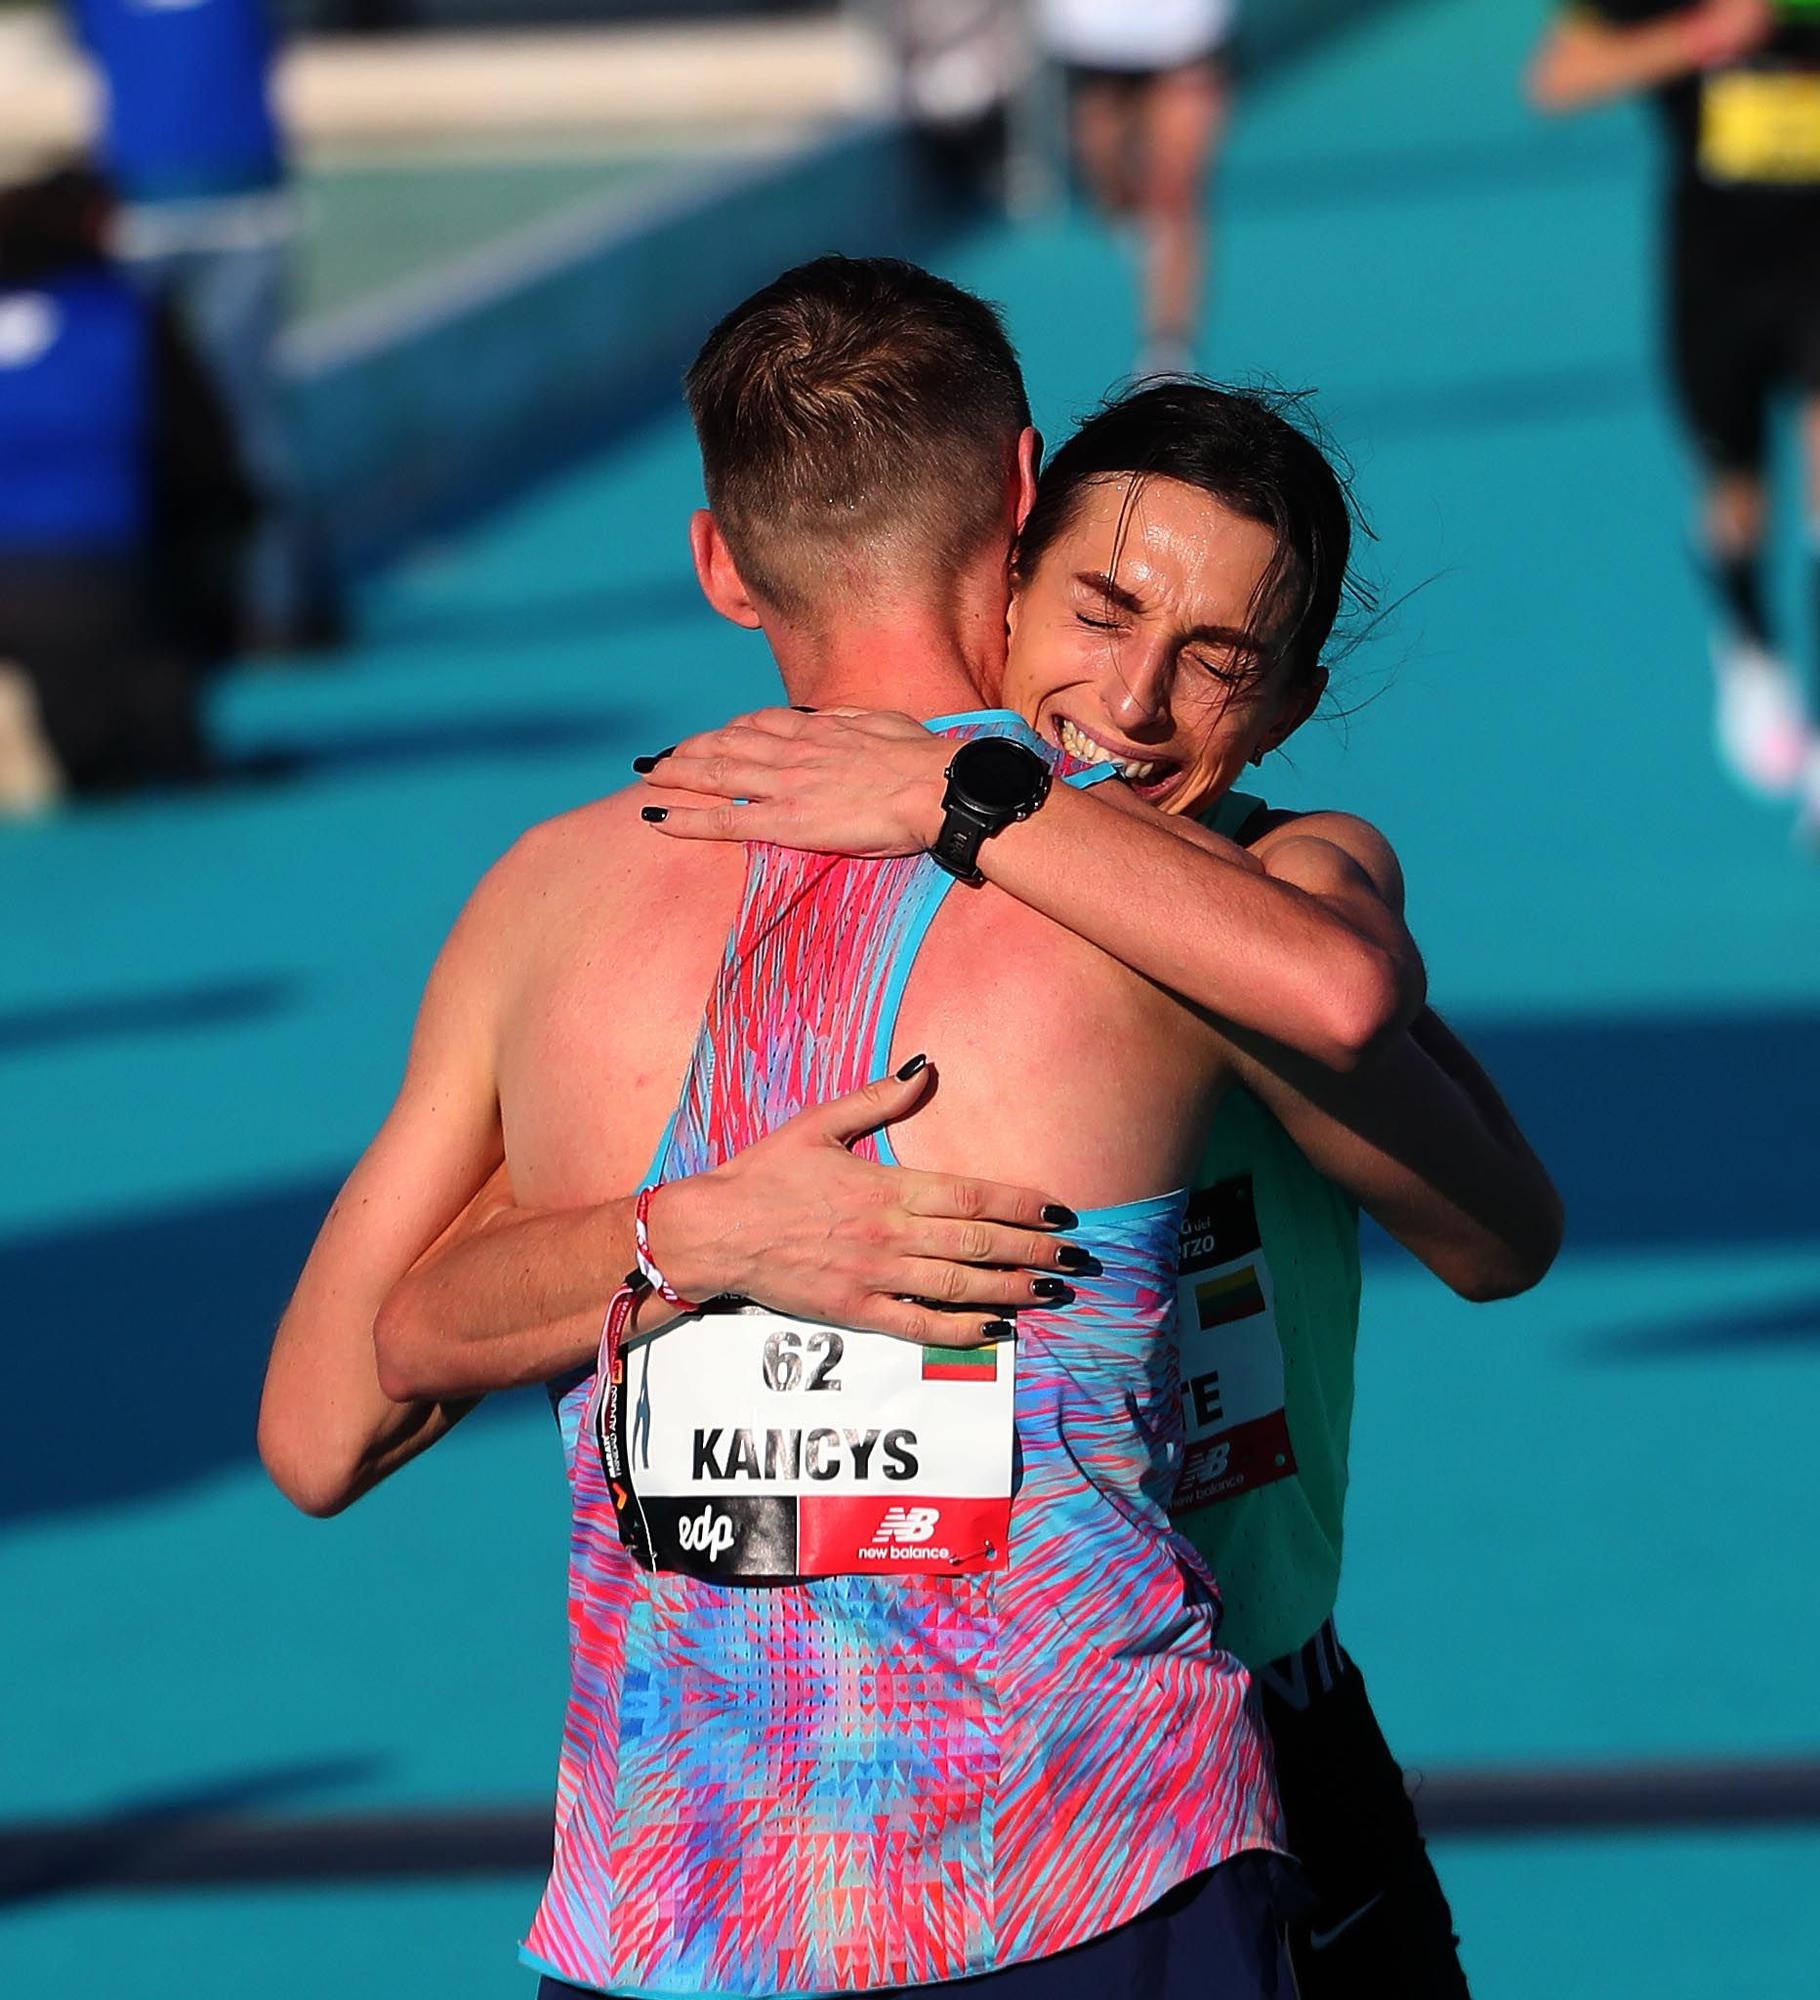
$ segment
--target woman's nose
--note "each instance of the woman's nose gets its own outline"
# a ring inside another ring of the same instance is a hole
[[[1152,725],[1167,714],[1169,673],[1166,659],[1154,658],[1141,660],[1127,670],[1109,690],[1108,708],[1111,719],[1123,729],[1132,731]]]

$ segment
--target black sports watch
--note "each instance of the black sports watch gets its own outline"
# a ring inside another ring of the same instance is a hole
[[[1036,812],[1048,796],[1053,775],[1043,757],[1012,738],[985,736],[962,743],[947,769],[941,832],[930,852],[938,864],[961,881],[978,884],[982,879],[977,858],[984,840]]]

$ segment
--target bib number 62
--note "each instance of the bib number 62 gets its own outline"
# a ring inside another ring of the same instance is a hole
[[[845,1351],[842,1335],[833,1329],[813,1329],[806,1336],[793,1326],[776,1330],[767,1337],[763,1354],[763,1376],[767,1389],[783,1392],[806,1388],[810,1390],[839,1390],[842,1386],[833,1375]],[[813,1363],[813,1372],[803,1379]]]

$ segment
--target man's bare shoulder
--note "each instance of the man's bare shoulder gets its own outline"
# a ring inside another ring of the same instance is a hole
[[[1272,811],[1248,844],[1262,858],[1279,842],[1300,838],[1320,839],[1341,850],[1369,876],[1386,904],[1400,911],[1404,904],[1405,888],[1401,865],[1390,841],[1377,826],[1357,815],[1339,810],[1318,809],[1304,812]]]
[[[634,785],[538,823],[523,832],[484,878],[481,891],[501,914],[516,915],[533,924],[562,916],[580,900],[598,913],[623,898],[638,901],[668,888],[678,877],[698,873],[703,856],[660,838],[639,816],[653,795],[648,788]]]

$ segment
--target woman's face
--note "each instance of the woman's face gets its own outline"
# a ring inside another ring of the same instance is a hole
[[[1021,714],[1051,742],[1089,763],[1116,761],[1136,795],[1167,812],[1197,813],[1228,790],[1253,755],[1281,743],[1306,717],[1323,692],[1324,675],[1295,692],[1284,688],[1282,668],[1261,671],[1260,635],[1251,629],[1259,589],[1276,552],[1274,530],[1235,513],[1202,490],[1165,477],[1135,481],[1126,474],[1094,481],[1079,494],[1072,519],[1013,598],[1003,705]]]

